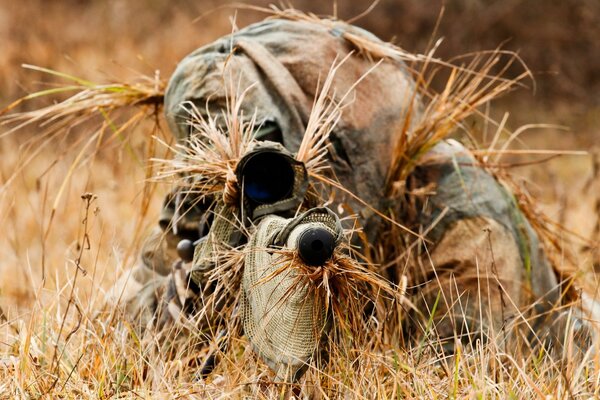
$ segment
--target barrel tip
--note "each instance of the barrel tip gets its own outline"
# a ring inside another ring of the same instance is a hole
[[[316,228],[309,228],[301,234],[298,240],[298,252],[303,262],[310,266],[321,266],[331,258],[335,249],[335,236],[325,228]]]

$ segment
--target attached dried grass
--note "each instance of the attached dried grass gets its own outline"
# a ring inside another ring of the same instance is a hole
[[[268,280],[290,268],[295,269],[298,273],[291,288],[308,286],[309,290],[306,295],[316,299],[317,307],[323,309],[329,317],[332,325],[328,338],[333,341],[329,346],[338,346],[346,351],[366,351],[375,349],[374,344],[380,345],[375,338],[384,333],[378,330],[386,315],[385,308],[399,306],[414,310],[414,307],[405,295],[405,291],[379,275],[373,265],[367,263],[362,264],[348,255],[350,251],[346,246],[337,249],[332,258],[322,266],[316,268],[305,265],[295,251],[288,250],[280,251],[282,268],[264,279]],[[342,357],[335,362],[345,362]]]
[[[24,65],[25,68],[41,72],[63,79],[73,84],[39,91],[25,96],[12,103],[0,112],[0,123],[14,126],[0,137],[14,132],[30,124],[37,124],[41,127],[47,127],[66,119],[72,124],[76,123],[72,118],[79,118],[84,115],[99,113],[105,115],[116,109],[132,106],[150,106],[159,107],[163,101],[165,85],[158,75],[153,78],[142,76],[140,80],[134,83],[121,83],[99,84],[64,73],[41,67],[29,65]],[[9,114],[23,103],[40,98],[73,92],[77,92],[65,100],[36,110]]]
[[[244,90],[239,97],[234,95],[228,97],[228,110],[220,116],[214,116],[209,115],[205,118],[195,105],[188,103],[190,118],[189,124],[192,135],[183,143],[178,143],[171,147],[163,141],[162,144],[169,148],[175,155],[175,159],[154,159],[161,169],[155,178],[159,181],[168,181],[174,183],[189,194],[194,194],[200,198],[211,198],[216,196],[222,198],[224,205],[235,206],[239,201],[238,184],[235,172],[237,165],[241,159],[253,146],[256,121],[253,115],[247,120],[240,110],[245,94],[253,87],[249,87]],[[223,127],[218,121],[224,122]]]
[[[434,334],[412,350],[400,350],[383,337],[401,329],[401,322],[377,305],[371,315],[364,315],[365,302],[382,303],[386,297],[397,299],[401,292],[376,274],[377,266],[372,263],[360,264],[354,259],[339,255],[319,271],[305,269],[288,253],[289,260],[303,270],[300,279],[312,281],[334,316],[334,333],[328,349],[330,361],[311,368],[302,382],[295,384],[272,381],[265,365],[256,360],[239,334],[235,311],[242,265],[242,255],[238,249],[229,249],[208,278],[217,288],[194,318],[198,321],[217,311],[228,333],[228,346],[212,375],[200,383],[191,383],[202,361],[221,348],[217,341],[221,331],[208,325],[208,334],[195,336],[188,331],[169,346],[150,335],[139,337],[118,313],[96,318],[86,312],[77,312],[78,318],[36,305],[27,323],[4,323],[11,329],[3,341],[12,344],[10,355],[2,363],[0,391],[10,396],[151,396],[213,398],[253,396],[262,399],[297,391],[308,397],[394,398],[479,397],[492,398],[557,396],[582,397],[599,396],[600,390],[597,381],[598,357],[589,352],[583,362],[567,355],[564,365],[557,365],[532,355],[517,360],[495,347],[475,346],[468,354],[459,349],[450,367],[440,360],[429,345],[436,342]],[[505,79],[495,75],[501,52],[476,55],[467,66],[450,66],[447,87],[437,95],[428,88],[426,66],[434,64],[445,68],[449,66],[428,56],[413,56],[391,46],[371,43],[348,34],[347,38],[364,54],[374,58],[398,57],[424,66],[417,75],[418,91],[426,101],[424,117],[410,129],[407,121],[402,141],[396,144],[396,155],[388,179],[389,192],[394,198],[402,193],[402,180],[409,174],[421,155],[449,135],[480,106],[511,89],[528,75],[527,71],[515,79]],[[192,119],[192,128],[199,134],[186,146],[171,148],[181,157],[161,171],[158,178],[171,180],[205,196],[224,193],[226,203],[232,204],[238,195],[226,188],[233,187],[232,173],[239,158],[251,147],[254,121],[246,122],[238,115],[241,101],[232,105],[226,116],[226,129],[221,130],[216,119]],[[133,105],[159,107],[163,87],[97,86],[74,78],[73,90],[82,90],[69,100],[34,112],[5,117],[4,121],[21,127],[29,123],[41,123],[58,129],[73,123],[77,118]],[[323,176],[328,134],[339,119],[339,106],[327,101],[331,82],[328,77],[318,98],[298,158],[309,166],[313,177]],[[332,23],[310,15],[276,8],[274,16]],[[66,287],[56,289],[56,305],[60,304],[60,294],[76,283],[71,281]],[[30,96],[26,100],[71,89],[67,88]],[[68,303],[80,304],[77,293],[72,291]],[[335,181],[322,178],[322,182],[340,190]],[[227,299],[225,306],[217,305],[223,297]],[[394,223],[394,216],[383,216]],[[347,342],[353,346],[335,346]]]

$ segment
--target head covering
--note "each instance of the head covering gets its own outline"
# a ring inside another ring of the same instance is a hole
[[[282,143],[289,151],[296,152],[302,139],[313,102],[318,93],[319,83],[324,81],[333,64],[340,61],[351,52],[355,53],[338,68],[333,84],[334,96],[341,97],[376,64],[371,58],[354,47],[342,34],[347,32],[380,45],[386,45],[371,34],[359,28],[340,22],[325,23],[271,19],[247,27],[195,51],[182,60],[170,80],[165,97],[166,116],[169,126],[179,141],[185,141],[189,134],[189,113],[181,106],[187,102],[193,102],[199,110],[217,116],[227,107],[227,96],[233,91],[241,92],[252,86],[245,96],[241,109],[248,118],[256,113],[258,122],[280,130]],[[401,60],[387,59],[364,77],[354,90],[351,104],[344,109],[341,118],[331,136],[332,168],[343,186],[375,208],[381,208],[387,171],[390,164],[394,145],[402,133],[410,107],[410,121],[415,121],[420,113],[418,101],[414,102],[414,85],[405,65]],[[358,214],[371,239],[375,236],[375,221],[369,221],[370,229],[366,224],[372,210],[342,194],[337,197],[337,202],[349,204],[353,212]]]

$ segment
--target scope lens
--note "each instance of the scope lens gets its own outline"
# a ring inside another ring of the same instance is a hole
[[[273,152],[261,152],[251,157],[244,166],[242,173],[244,185],[244,194],[251,200],[259,204],[270,204],[289,197],[293,190],[294,182],[294,168],[284,155]]]

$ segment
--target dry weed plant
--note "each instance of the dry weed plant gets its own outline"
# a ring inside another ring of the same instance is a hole
[[[393,214],[384,214],[390,234],[403,241],[384,241],[363,257],[341,255],[317,272],[307,270],[300,278],[314,280],[336,317],[332,337],[324,345],[328,355],[318,369],[311,366],[300,383],[274,382],[268,368],[256,358],[241,334],[235,311],[244,252],[231,248],[209,279],[217,283],[216,293],[233,299],[221,310],[228,337],[221,336],[221,326],[197,330],[193,325],[215,306],[215,296],[189,321],[173,325],[166,339],[149,331],[140,334],[117,309],[98,314],[103,293],[114,279],[115,270],[132,264],[141,234],[151,222],[148,217],[156,208],[156,181],[168,181],[207,196],[223,193],[230,204],[236,197],[233,172],[238,159],[252,146],[253,117],[239,114],[243,91],[232,100],[225,115],[203,118],[191,108],[191,127],[200,135],[187,146],[174,145],[160,127],[159,111],[164,85],[156,78],[146,78],[137,83],[99,85],[75,77],[35,67],[69,81],[68,85],[29,95],[25,100],[74,90],[75,94],[66,100],[41,109],[18,114],[4,112],[3,121],[12,125],[2,141],[16,147],[15,130],[34,122],[41,133],[25,142],[20,152],[11,156],[15,170],[2,176],[0,221],[9,221],[17,231],[20,214],[10,206],[15,202],[32,202],[23,186],[39,184],[23,167],[48,147],[59,152],[54,159],[59,172],[36,189],[43,208],[28,207],[39,215],[40,235],[20,244],[16,235],[10,237],[14,246],[35,249],[54,246],[69,250],[61,259],[46,259],[41,265],[65,263],[64,280],[43,274],[40,282],[31,282],[31,303],[16,311],[0,313],[2,351],[0,357],[0,398],[284,398],[294,396],[305,398],[587,398],[600,396],[600,360],[593,350],[580,357],[567,345],[560,362],[541,353],[513,354],[493,344],[474,343],[470,349],[459,347],[453,359],[443,359],[431,345],[437,339],[429,323],[427,339],[412,346],[400,346],[404,316],[410,303],[402,299],[404,279],[394,288],[380,277],[382,266],[390,262],[409,262],[404,258],[389,260],[385,254],[407,255],[420,237],[409,232]],[[411,127],[408,121],[388,177],[388,192],[395,199],[405,195],[404,180],[420,157],[437,142],[461,130],[468,131],[467,119],[477,117],[497,126],[498,137],[505,132],[504,124],[492,122],[481,108],[528,77],[528,71],[513,79],[502,78],[505,69],[519,58],[501,51],[476,54],[452,64],[435,59],[432,51],[425,55],[411,55],[394,46],[375,44],[347,36],[360,53],[375,60],[391,57],[406,60],[416,77],[418,95],[425,101],[424,117]],[[327,138],[344,108],[331,100],[333,68],[313,106],[305,138],[297,157],[307,165],[313,184],[343,191],[325,165]],[[111,249],[113,257],[101,256],[110,229],[118,229],[131,216],[114,210],[122,199],[114,195],[100,205],[102,193],[94,192],[94,182],[107,166],[96,161],[108,151],[118,151],[124,161],[117,171],[117,187],[132,179],[144,183],[137,205],[141,210],[126,230],[132,239],[124,249]],[[517,200],[548,245],[553,245],[558,268],[566,265],[564,235],[538,212],[525,189],[515,185]],[[332,22],[293,10],[261,9],[275,16],[328,24]],[[478,152],[478,160],[505,181],[509,179],[504,170],[490,163],[487,155],[509,153],[492,147]],[[197,374],[205,359],[217,353],[221,359],[208,379],[198,379]],[[57,224],[68,224],[77,236],[58,244],[52,234]],[[439,92],[428,87],[431,79],[437,73],[447,73],[447,86]],[[151,129],[156,140],[127,134],[135,127]],[[79,183],[73,178],[80,167],[88,170],[87,180]],[[365,320],[362,307],[373,301],[373,311]],[[201,168],[202,178],[190,180]],[[293,254],[281,253],[285,257],[294,262]],[[220,117],[225,121],[224,130],[217,122]],[[79,202],[73,202],[73,193],[81,196]],[[312,188],[315,197],[324,190]]]

